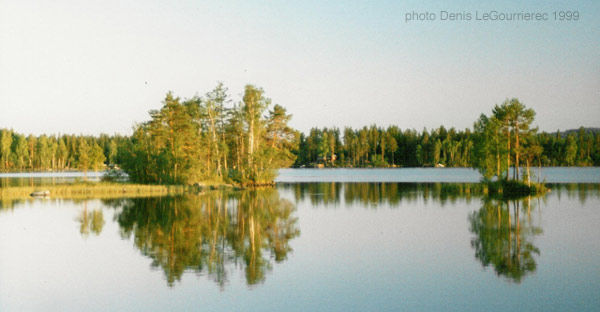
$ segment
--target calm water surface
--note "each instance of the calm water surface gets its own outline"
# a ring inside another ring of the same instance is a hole
[[[100,179],[104,173],[102,172],[88,172],[84,174],[83,172],[25,172],[27,173],[19,172],[17,173],[0,173],[0,187],[17,186],[53,185],[67,183],[72,183],[82,181],[85,179],[88,181],[100,181]]]
[[[356,168],[350,169],[340,168],[332,169],[328,168],[322,169],[281,169],[277,178],[277,182],[395,182],[458,182],[465,183],[469,182],[474,183],[480,181],[481,176],[477,170],[468,168],[402,168],[388,169]],[[540,182],[544,180],[549,183],[600,183],[600,167],[547,167],[538,172],[537,168],[532,168],[530,172],[532,175],[532,180],[537,181],[539,176]]]
[[[150,311],[172,310],[245,311],[396,311],[400,310],[501,311],[598,311],[600,303],[600,184],[551,184],[552,192],[541,198],[526,198],[515,201],[491,200],[477,195],[475,183],[346,183],[280,183],[275,189],[156,198],[85,200],[32,199],[0,202],[0,311],[98,311],[117,310]]]

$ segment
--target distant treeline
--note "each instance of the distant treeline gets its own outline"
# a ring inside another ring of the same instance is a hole
[[[111,136],[104,134],[99,136],[53,135],[27,136],[3,128],[0,132],[0,170],[4,172],[15,171],[42,171],[89,170],[103,170],[105,165],[119,163],[118,153],[119,147],[130,141],[129,137],[117,135]]]
[[[134,182],[177,184],[203,181],[230,182],[256,184],[267,183],[273,179],[272,169],[283,167],[476,167],[487,175],[508,176],[508,167],[520,166],[519,159],[535,166],[600,166],[600,132],[582,127],[575,131],[546,133],[530,127],[535,114],[515,99],[508,100],[501,106],[496,106],[490,118],[484,115],[473,125],[475,130],[440,127],[432,130],[403,130],[397,126],[381,127],[374,125],[359,129],[347,128],[313,128],[307,135],[290,128],[287,123],[292,118],[281,105],[274,105],[270,110],[271,100],[265,97],[262,89],[247,84],[242,100],[232,104],[225,87],[221,84],[204,96],[183,100],[168,92],[160,110],[150,111],[151,120],[137,125],[132,136],[102,134],[98,136],[54,135],[26,136],[8,129],[0,130],[0,172],[31,171],[100,170],[117,165],[124,169]]]
[[[301,134],[295,167],[313,167],[317,166],[332,167],[431,167],[435,166],[454,167],[475,167],[475,144],[477,137],[471,129],[459,130],[453,128],[447,129],[443,126],[429,131],[425,129],[420,132],[408,129],[402,131],[397,125],[384,128],[373,125],[359,129],[347,127],[342,130],[335,128],[311,129],[308,135]],[[583,127],[576,131],[570,131],[566,137],[559,132],[550,134],[545,132],[537,133],[534,138],[543,149],[541,160],[542,166],[600,166],[600,132],[589,132]]]
[[[346,128],[342,132],[337,128],[311,129],[308,135],[302,134],[296,139],[298,148],[292,148],[291,152],[297,155],[294,167],[306,166],[311,167],[320,165],[335,167],[413,167],[434,166],[439,164],[449,167],[472,167],[473,135],[471,130],[458,131],[453,128],[447,130],[443,126],[429,131],[402,130],[396,126],[385,128],[373,126],[358,129]],[[100,170],[109,165],[121,164],[125,158],[125,148],[132,145],[132,137],[127,136],[102,134],[98,136],[55,135],[27,136],[3,128],[0,132],[0,170],[4,172],[19,171],[29,171]],[[572,131],[565,137],[561,132],[549,133],[544,132],[537,134],[537,139],[543,148],[542,159],[542,166],[600,166],[600,132],[590,132],[581,127],[578,131]]]

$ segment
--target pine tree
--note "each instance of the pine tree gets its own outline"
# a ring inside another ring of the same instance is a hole
[[[0,131],[0,168],[6,171],[10,169],[10,162],[12,153],[11,148],[12,142],[13,140],[12,135],[12,131],[10,131],[5,129]]]

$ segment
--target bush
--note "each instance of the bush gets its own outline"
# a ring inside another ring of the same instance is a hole
[[[101,181],[106,182],[123,182],[128,180],[128,177],[126,173],[121,170],[115,169],[111,169],[106,171],[105,172],[101,178]]]
[[[487,182],[488,193],[491,195],[501,195],[504,197],[525,196],[530,195],[536,195],[545,193],[547,189],[545,184],[532,183],[529,186],[526,182],[511,180],[508,181],[502,180],[500,181]]]

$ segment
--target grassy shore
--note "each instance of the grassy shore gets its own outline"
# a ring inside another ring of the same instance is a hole
[[[8,187],[0,188],[0,197],[3,199],[16,199],[29,198],[33,192],[45,191],[49,191],[49,197],[54,198],[107,198],[159,196],[181,194],[189,190],[189,187],[178,185],[149,185],[122,183],[114,183],[100,182],[98,183],[82,183],[36,186]]]

